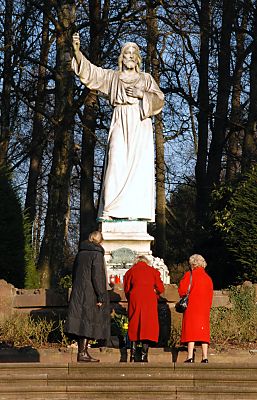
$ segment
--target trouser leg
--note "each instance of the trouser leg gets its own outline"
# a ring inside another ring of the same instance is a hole
[[[135,361],[136,347],[136,343],[135,341],[131,341],[130,356],[130,362],[131,362]]]
[[[148,362],[148,356],[149,344],[147,342],[143,342],[142,345],[142,357],[141,361],[144,362]]]
[[[120,362],[127,362],[127,350],[126,343],[123,336],[122,335],[118,337],[119,341],[120,358]]]

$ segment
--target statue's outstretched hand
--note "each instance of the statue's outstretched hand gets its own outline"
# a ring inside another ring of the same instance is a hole
[[[82,56],[82,54],[80,50],[80,40],[79,33],[74,33],[72,37],[72,42],[74,53],[75,58],[78,64],[79,67],[81,62]]]
[[[80,50],[80,41],[79,32],[78,34],[77,32],[73,34],[72,39],[72,43],[75,54],[79,52]]]

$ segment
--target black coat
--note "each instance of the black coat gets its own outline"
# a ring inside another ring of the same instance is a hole
[[[104,259],[104,251],[103,247],[88,241],[81,242],[80,249],[75,259],[73,269],[73,282],[68,311],[67,319],[63,330],[68,334],[94,339],[108,339],[110,335],[110,312],[108,294],[106,287],[106,277]],[[98,301],[103,303],[102,307],[97,306]]]

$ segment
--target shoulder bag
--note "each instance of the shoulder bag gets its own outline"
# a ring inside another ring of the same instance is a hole
[[[188,300],[191,287],[192,283],[192,271],[190,271],[190,282],[188,287],[187,294],[185,296],[181,297],[179,301],[175,304],[175,310],[179,313],[183,313],[186,309],[188,305]]]

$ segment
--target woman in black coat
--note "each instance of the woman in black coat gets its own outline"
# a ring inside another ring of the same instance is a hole
[[[89,340],[98,340],[100,339],[107,340],[110,334],[110,315],[104,257],[104,250],[101,244],[103,240],[101,232],[95,231],[89,235],[89,240],[81,242],[79,251],[75,258],[73,270],[73,279],[72,290],[69,303],[67,319],[65,324],[64,331],[68,334],[76,335],[78,339],[78,352],[77,361],[94,362],[99,361],[88,354],[88,346]]]

